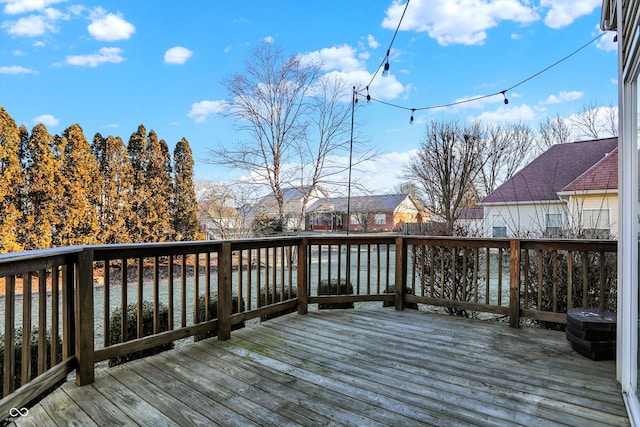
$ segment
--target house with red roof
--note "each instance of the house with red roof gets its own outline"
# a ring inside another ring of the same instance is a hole
[[[617,236],[618,232],[618,148],[615,149],[577,178],[558,192],[559,197],[567,203],[569,226],[575,230],[595,230],[610,236]]]
[[[478,203],[483,209],[484,237],[508,237],[553,236],[566,229],[593,230],[613,235],[618,232],[615,224],[617,200],[617,188],[609,188],[617,178],[617,168],[614,174],[610,169],[613,165],[617,165],[617,137],[554,145],[527,165]]]
[[[307,230],[340,231],[346,230],[368,232],[395,231],[400,230],[404,222],[421,222],[429,218],[425,218],[425,210],[408,194],[386,194],[382,195],[355,196],[350,198],[344,197],[323,198],[316,201],[307,208],[306,213],[307,220],[306,225]]]

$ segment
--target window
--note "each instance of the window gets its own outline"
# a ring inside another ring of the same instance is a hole
[[[500,214],[494,214],[493,217],[493,238],[506,238],[507,236],[506,218]]]
[[[555,214],[545,214],[545,228],[547,233],[551,234],[555,234],[561,232],[563,227],[563,219],[561,214],[553,213]]]
[[[376,225],[385,225],[386,223],[386,214],[382,213],[383,214],[375,214],[375,218],[374,221]]]
[[[582,225],[584,229],[609,230],[610,228],[609,209],[585,209],[582,213]]]

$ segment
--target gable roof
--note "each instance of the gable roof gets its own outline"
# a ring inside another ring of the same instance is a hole
[[[299,201],[303,199],[305,195],[309,193],[313,190],[312,187],[306,186],[304,187],[287,187],[282,190],[283,195],[283,199],[285,202],[290,201]],[[272,193],[265,196],[259,200],[258,204],[276,203],[275,195]],[[320,188],[315,186],[315,190],[319,192],[324,195],[327,194]]]
[[[400,194],[377,195],[367,196],[355,196],[351,198],[350,208],[351,212],[363,212],[367,211],[376,212],[385,212],[394,210],[410,195],[405,193]],[[307,213],[316,212],[336,212],[347,213],[348,197],[336,197],[334,198],[327,198],[319,199],[307,208]]]
[[[573,181],[563,188],[562,192],[598,190],[618,190],[618,148],[615,149]]]
[[[477,207],[475,206],[473,207],[458,208],[458,216],[457,216],[459,220],[482,220],[484,217],[484,207]]]
[[[609,153],[616,149],[618,141],[617,137],[593,140],[554,145],[523,168],[482,200],[479,204],[505,203],[558,200],[557,193],[605,157]]]

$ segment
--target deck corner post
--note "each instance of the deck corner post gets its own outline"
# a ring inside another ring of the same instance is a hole
[[[93,250],[85,249],[78,254],[76,272],[77,276],[76,285],[77,289],[75,302],[76,312],[75,318],[76,322],[75,356],[77,361],[76,376],[75,381],[78,386],[90,384],[94,382],[94,300],[93,277]]]
[[[308,298],[307,285],[308,281],[307,258],[308,238],[302,238],[299,243],[298,248],[297,273],[297,294],[298,298],[297,313],[303,315],[308,313]]]
[[[509,319],[509,326],[513,328],[520,328],[520,259],[521,253],[520,240],[510,240],[510,282]]]
[[[404,239],[401,237],[396,237],[395,242],[395,310],[404,310],[404,300],[406,284],[407,262],[405,254],[405,250]]]
[[[217,335],[219,340],[223,341],[230,339],[231,329],[230,317],[232,313],[232,254],[230,242],[223,242],[218,260],[218,303],[217,308],[218,330]]]

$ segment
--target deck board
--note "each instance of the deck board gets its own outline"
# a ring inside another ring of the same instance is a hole
[[[629,425],[612,361],[594,362],[573,352],[563,333],[529,328],[511,329],[505,324],[435,315],[412,310],[398,311],[391,309],[313,311],[303,316],[292,314],[235,331],[229,341],[206,340],[97,373],[95,383],[84,388],[68,382],[32,408],[28,417],[16,420],[17,425],[35,425],[41,420],[58,424],[136,425],[305,426],[349,425],[368,426],[469,425],[503,426],[508,425],[605,425],[620,426]]]

